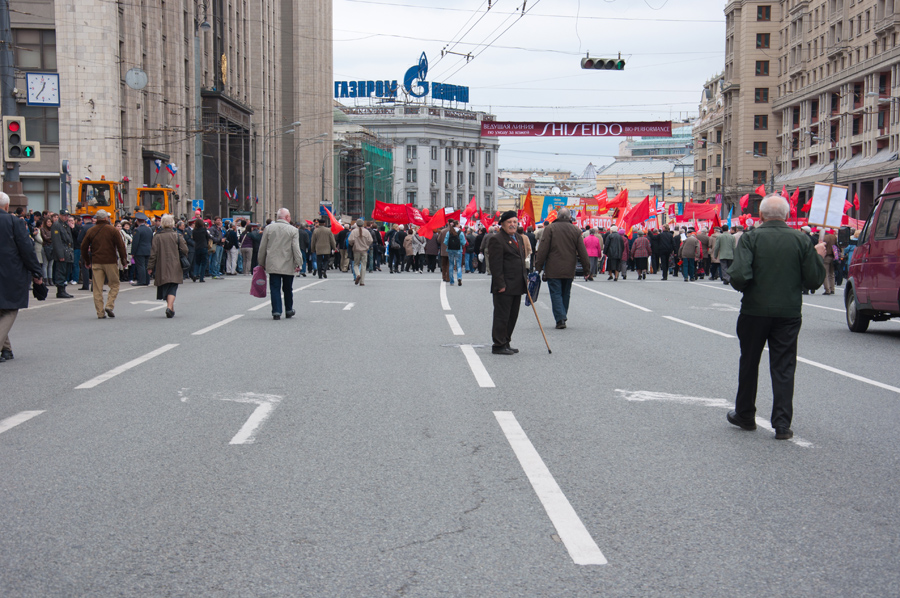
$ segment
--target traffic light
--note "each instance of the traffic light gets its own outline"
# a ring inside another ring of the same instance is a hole
[[[4,157],[7,162],[31,162],[40,160],[40,143],[27,140],[25,124],[25,118],[20,116],[3,116],[4,146]]]
[[[616,59],[596,58],[586,57],[581,59],[581,69],[608,70],[613,70],[620,71],[625,69],[625,61],[620,57]]]

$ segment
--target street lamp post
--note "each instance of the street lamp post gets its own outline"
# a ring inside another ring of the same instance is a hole
[[[745,151],[746,154],[751,154],[753,158],[766,158],[770,162],[771,170],[771,186],[770,193],[775,193],[775,169],[774,160],[767,155],[761,155],[751,151]]]
[[[203,153],[202,130],[202,108],[201,87],[202,83],[201,70],[200,39],[200,31],[210,31],[211,26],[204,16],[202,22],[195,19],[195,34],[193,42],[194,58],[194,102],[195,112],[194,125],[195,129],[194,142],[194,195],[196,199],[203,200]]]

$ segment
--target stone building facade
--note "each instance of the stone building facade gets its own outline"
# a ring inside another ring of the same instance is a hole
[[[331,158],[331,3],[325,0],[141,0],[123,4],[101,0],[12,0],[12,28],[16,46],[17,88],[24,90],[24,72],[59,73],[61,94],[59,109],[24,106],[25,93],[19,94],[19,113],[25,115],[30,137],[42,142],[42,161],[21,166],[21,178],[31,209],[60,210],[60,166],[67,160],[71,177],[70,197],[77,189],[77,179],[105,177],[110,180],[128,181],[124,210],[134,206],[137,186],[156,183],[174,187],[180,198],[173,210],[177,215],[190,212],[189,200],[204,199],[206,214],[228,216],[234,211],[248,211],[256,218],[271,217],[280,205],[310,216],[318,212],[319,195],[300,193],[301,181],[318,181],[323,170],[329,186],[331,169],[321,166]],[[147,74],[147,86],[137,90],[126,83],[126,73],[134,68]],[[202,144],[202,196],[195,149],[198,133]],[[175,176],[163,168],[156,172],[156,160],[178,168]],[[326,137],[326,143],[313,144],[306,141]],[[196,81],[200,82],[199,106]]]
[[[497,161],[500,144],[498,137],[481,137],[481,124],[483,120],[493,120],[493,115],[481,112],[419,104],[399,104],[395,106],[359,106],[342,108],[352,122],[364,126],[393,145],[393,184],[390,202],[409,203],[434,211],[443,207],[454,209],[464,208],[474,195],[483,211],[496,211]]]
[[[816,182],[833,182],[849,187],[849,196],[859,195],[860,207],[849,215],[864,219],[871,211],[874,200],[890,179],[898,175],[898,153],[900,149],[900,4],[897,0],[730,0],[726,5],[726,56],[722,87],[723,107],[722,146],[726,202],[732,203],[764,182],[768,190],[798,189],[804,203]]]

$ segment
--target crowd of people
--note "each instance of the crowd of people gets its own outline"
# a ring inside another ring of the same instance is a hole
[[[386,261],[390,274],[441,270],[443,282],[462,287],[463,274],[485,273],[490,276],[493,301],[492,354],[517,355],[510,343],[522,299],[538,271],[547,284],[557,329],[566,329],[571,286],[581,264],[581,274],[587,282],[606,272],[608,281],[626,280],[630,271],[642,282],[650,274],[681,276],[686,283],[702,278],[720,279],[744,294],[737,330],[742,352],[735,410],[728,412],[727,421],[745,430],[755,430],[755,406],[759,359],[764,345],[770,346],[774,397],[772,424],[779,439],[791,438],[793,380],[802,294],[811,293],[824,283],[825,295],[833,294],[855,244],[841,251],[835,231],[797,231],[785,225],[789,205],[780,195],[767,196],[760,205],[761,224],[744,232],[741,226],[704,228],[679,225],[648,230],[582,229],[573,221],[568,210],[562,207],[553,221],[522,229],[515,211],[506,211],[493,226],[467,227],[452,219],[442,230],[428,231],[401,224],[384,227],[361,219],[335,233],[326,220],[294,223],[284,207],[263,228],[252,222],[202,218],[201,213],[177,220],[169,213],[151,221],[142,214],[114,221],[104,209],[79,220],[65,211],[57,213],[8,212],[9,196],[0,192],[0,338],[0,362],[14,358],[8,336],[18,310],[27,306],[29,288],[37,295],[45,280],[53,280],[59,298],[71,298],[65,286],[81,282],[83,289],[92,288],[98,319],[113,318],[120,280],[147,286],[153,278],[159,300],[166,300],[166,316],[172,318],[178,286],[189,278],[193,281],[264,272],[268,275],[273,319],[294,317],[292,286],[295,276],[315,275],[325,279],[330,268],[351,273],[356,285],[365,286],[365,273],[379,270]],[[104,285],[109,287],[108,299],[103,298]]]

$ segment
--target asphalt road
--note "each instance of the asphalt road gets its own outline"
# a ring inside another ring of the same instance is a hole
[[[511,357],[490,354],[491,303],[487,276],[466,275],[462,287],[442,285],[437,274],[369,274],[364,288],[354,286],[348,274],[295,279],[296,318],[274,322],[264,301],[249,296],[249,278],[182,285],[174,319],[166,319],[152,288],[123,288],[114,319],[98,320],[86,292],[67,302],[52,299],[21,312],[11,335],[16,359],[0,365],[0,592],[1,596],[686,596],[896,596],[900,585],[900,525],[897,432],[900,427],[900,323],[873,323],[866,335],[847,331],[840,296],[807,296],[800,342],[792,442],[776,441],[771,430],[741,431],[724,420],[735,393],[739,350],[734,332],[740,295],[717,282],[576,280],[566,330],[554,330],[546,287],[537,304],[553,354],[548,353],[531,309],[523,306],[512,344],[522,352]],[[772,392],[763,363],[757,415],[767,426]]]

